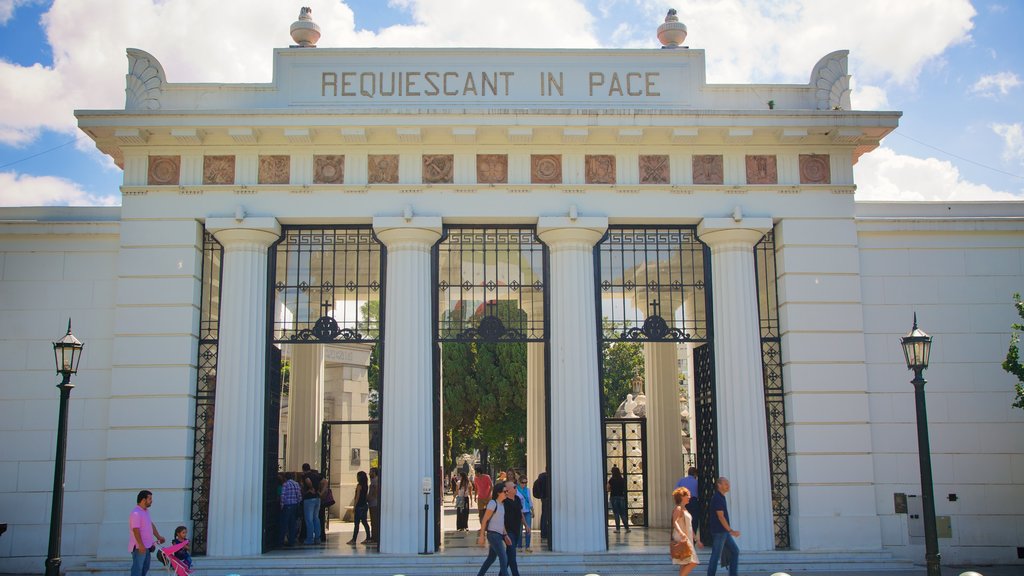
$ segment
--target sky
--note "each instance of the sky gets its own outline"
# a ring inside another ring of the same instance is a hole
[[[708,83],[808,83],[814,63],[833,50],[849,49],[853,109],[902,111],[901,126],[854,166],[858,200],[941,201],[1024,200],[1024,45],[1018,33],[1024,21],[1024,2],[1015,0],[541,0],[267,0],[0,0],[0,206],[120,205],[121,171],[75,126],[74,109],[123,109],[127,47],[143,49],[159,59],[170,82],[270,82],[273,49],[293,43],[287,31],[302,6],[309,6],[322,31],[320,47],[420,47],[659,48],[654,31],[673,7],[690,30],[685,45],[706,51]]]

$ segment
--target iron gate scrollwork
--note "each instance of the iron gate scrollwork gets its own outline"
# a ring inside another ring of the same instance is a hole
[[[790,496],[788,472],[788,459],[781,350],[781,341],[778,311],[774,232],[769,232],[754,248],[757,279],[762,356],[764,375],[764,388],[774,524],[775,548],[782,549],[790,548]]]
[[[204,232],[202,255],[202,270],[198,349],[198,360],[195,399],[195,412],[191,511],[192,529],[191,550],[194,555],[204,555],[207,547],[207,535],[214,424],[214,409],[217,374],[221,272],[223,249],[211,233]]]
[[[642,418],[608,418],[604,420],[605,449],[605,478],[609,477],[613,466],[618,466],[626,481],[627,514],[630,525],[637,526],[647,526],[647,488],[645,480],[647,476],[646,453],[646,420]],[[609,525],[613,524],[611,515],[606,517]]]

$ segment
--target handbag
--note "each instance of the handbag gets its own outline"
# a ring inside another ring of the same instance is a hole
[[[672,559],[683,560],[689,558],[693,555],[693,549],[689,541],[684,540],[682,541],[674,541],[670,542],[670,555]]]
[[[336,503],[334,498],[333,493],[329,486],[324,492],[322,499],[323,500],[322,504],[328,507],[332,506]]]

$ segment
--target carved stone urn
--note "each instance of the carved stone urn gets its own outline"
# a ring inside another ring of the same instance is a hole
[[[684,42],[687,35],[687,26],[678,20],[675,9],[670,9],[663,24],[658,27],[657,34],[659,41],[663,44],[663,48],[677,48]]]
[[[320,28],[311,18],[311,9],[308,7],[302,7],[300,11],[299,19],[290,25],[290,32],[293,39],[300,47],[315,47],[321,35]]]

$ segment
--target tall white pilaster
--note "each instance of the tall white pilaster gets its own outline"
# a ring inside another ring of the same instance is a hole
[[[263,447],[266,374],[267,252],[269,246],[280,237],[280,227],[275,218],[247,218],[240,222],[230,218],[208,218],[206,225],[223,247],[222,284],[215,412],[207,543],[207,554],[211,556],[243,556],[260,554],[262,550],[264,455]]]
[[[669,528],[674,505],[671,494],[678,479],[683,475],[681,445],[682,428],[680,419],[677,350],[677,344],[670,342],[646,342],[644,346],[645,376],[645,387],[647,407],[648,483],[648,522],[651,528]]]
[[[434,448],[432,343],[433,339],[431,269],[431,248],[441,235],[441,218],[409,218],[374,218],[374,228],[377,236],[387,247],[383,384],[383,440],[381,482],[381,553],[414,553],[421,551],[425,538],[431,551],[434,547],[434,525],[432,508],[426,536],[424,535],[422,478],[433,478]]]
[[[527,348],[527,475],[531,482],[530,486],[532,491],[532,483],[546,467],[547,441],[546,414],[544,344],[539,342],[528,342]],[[533,498],[536,509],[533,518],[534,527],[540,528],[540,511],[543,506],[539,498]]]
[[[552,543],[555,550],[561,552],[592,552],[606,550],[604,491],[604,473],[601,460],[601,423],[596,323],[595,278],[593,249],[607,228],[607,218],[581,218],[541,217],[538,223],[538,235],[549,248],[550,263],[549,298],[550,389],[551,421],[549,425],[551,456]]]
[[[286,469],[290,471],[300,470],[302,463],[308,463],[315,469],[320,469],[321,449],[321,428],[324,417],[324,346],[320,344],[308,343],[291,345],[291,368],[290,391],[288,401],[288,433]]]
[[[705,218],[698,227],[699,237],[710,246],[713,293],[718,455],[718,473],[731,479],[731,491],[729,495],[730,524],[742,533],[741,546],[748,550],[770,550],[774,548],[773,521],[757,293],[753,247],[772,227],[771,218]]]

